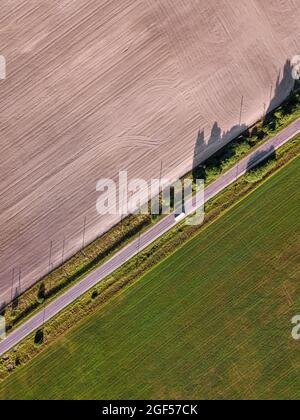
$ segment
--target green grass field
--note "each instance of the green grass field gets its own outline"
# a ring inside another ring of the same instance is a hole
[[[298,158],[225,215],[117,298],[103,310],[86,320],[28,365],[16,371],[0,387],[0,398],[67,399],[138,399],[165,398],[169,399],[254,398],[300,398],[300,343],[291,339],[291,318],[300,313],[300,212],[300,193],[299,188],[300,158]]]

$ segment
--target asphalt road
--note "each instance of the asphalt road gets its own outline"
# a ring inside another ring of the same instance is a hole
[[[159,222],[137,239],[133,241],[100,267],[90,274],[59,297],[11,333],[0,344],[0,356],[4,354],[30,334],[56,315],[73,302],[132,258],[181,221],[175,218],[175,214],[171,214]],[[300,119],[299,119],[252,153],[240,162],[234,167],[206,188],[205,193],[205,203],[215,196],[220,192],[262,161],[276,150],[293,138],[296,134],[300,133]],[[192,200],[185,205],[185,210],[187,215],[194,210],[193,202]]]

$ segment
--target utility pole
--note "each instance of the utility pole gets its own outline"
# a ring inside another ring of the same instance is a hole
[[[270,90],[270,103],[271,105],[273,94],[273,85],[272,83]]]
[[[50,243],[49,258],[49,266],[48,271],[50,275],[51,270],[51,266],[52,254],[53,242],[51,239]]]
[[[235,195],[237,191],[237,183],[239,176],[239,161],[237,164],[236,176],[235,189]]]
[[[124,233],[124,224],[123,226],[124,213],[123,215],[124,206],[125,192],[123,187],[122,196],[121,211],[121,231],[123,235]]]
[[[159,181],[160,179],[159,186],[159,191],[161,192],[162,185],[162,181],[163,165],[163,161],[161,160],[160,172],[160,176]]]
[[[45,319],[46,315],[46,310],[45,299],[44,302],[43,315],[42,328],[43,334],[44,332]]]
[[[241,103],[240,111],[239,122],[239,126],[241,126],[242,122],[243,107],[244,105],[244,96],[242,96]]]
[[[11,295],[11,302],[13,302],[13,294],[14,280],[15,272],[15,268],[13,268],[12,273],[12,280]]]
[[[19,295],[21,295],[21,266],[19,269]]]
[[[162,200],[163,200],[162,183],[163,167],[163,161],[161,160],[160,172],[159,185],[159,215],[162,211],[163,205]]]
[[[85,241],[86,227],[87,219],[86,215],[84,219],[83,234],[83,238],[82,247],[82,251],[85,247]]]
[[[65,250],[65,236],[63,240],[62,253],[62,266],[64,264]]]
[[[49,258],[49,264],[48,273],[50,276],[52,269],[52,263],[51,265],[52,257],[53,242],[51,239],[50,243]],[[50,285],[49,292],[50,292],[52,288],[51,277],[50,278]]]

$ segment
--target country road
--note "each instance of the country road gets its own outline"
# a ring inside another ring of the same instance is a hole
[[[4,354],[26,337],[52,318],[82,295],[119,268],[165,233],[174,227],[180,221],[175,219],[175,214],[171,214],[163,219],[137,239],[133,241],[100,267],[81,281],[75,285],[15,330],[9,334],[7,338],[0,343],[0,356]],[[215,196],[221,191],[234,182],[240,177],[294,137],[300,132],[300,118],[298,120],[285,129],[276,136],[257,149],[205,189],[205,203]],[[192,200],[186,204],[186,214],[188,215],[194,209]]]

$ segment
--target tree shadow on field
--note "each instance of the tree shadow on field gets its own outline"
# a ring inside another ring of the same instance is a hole
[[[295,92],[295,81],[292,76],[292,66],[290,60],[287,60],[284,66],[283,71],[281,70],[278,76],[273,97],[270,101],[263,123],[256,124],[252,127],[248,127],[244,124],[240,124],[233,126],[229,131],[223,131],[216,120],[213,126],[208,141],[205,141],[205,134],[204,130],[199,130],[194,150],[193,163],[192,171],[194,180],[199,179],[207,180],[208,172],[213,173],[220,173],[231,159],[239,153],[239,147],[241,146],[249,149],[259,141],[263,140],[268,134],[268,129],[273,130],[277,128],[278,122],[277,107],[281,105],[282,114],[291,114],[294,110],[299,101],[298,97],[294,98]],[[276,158],[276,152],[268,150],[265,157]],[[264,160],[264,156],[254,156],[255,161]],[[254,162],[249,162],[249,165],[254,165]]]
[[[221,171],[224,161],[226,161],[235,155],[235,145],[229,143],[229,141],[234,139],[242,133],[247,131],[247,127],[245,124],[233,126],[229,131],[222,131],[217,122],[215,122],[212,128],[208,142],[205,142],[205,135],[204,131],[199,131],[194,151],[193,164],[193,180],[200,179],[207,180],[207,169],[212,167],[217,171]],[[204,165],[200,164],[203,162],[203,156],[209,155],[210,149],[215,149],[217,145],[220,145],[220,149],[213,154],[210,158],[208,158]]]
[[[299,85],[293,78],[292,74],[293,68],[289,59],[285,64],[281,78],[281,70],[276,83],[274,95],[272,99],[266,112],[266,115],[263,123],[263,127],[266,127],[271,130],[275,130],[277,128],[279,116],[276,111],[280,105],[280,110],[283,116],[285,116],[293,113],[297,104],[297,90],[299,89]]]
[[[294,89],[295,85],[295,80],[293,79],[292,72],[293,68],[290,60],[287,60],[282,72],[280,69],[276,83],[273,97],[270,102],[269,106],[266,113],[268,117],[268,115],[279,106],[282,104],[282,103]]]

